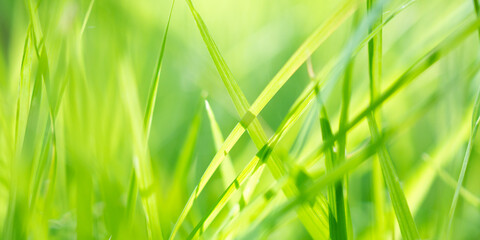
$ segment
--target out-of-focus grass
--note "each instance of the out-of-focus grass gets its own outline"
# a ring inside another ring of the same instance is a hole
[[[232,1],[75,0],[0,0],[0,219],[1,239],[181,239],[188,238],[355,239],[420,239],[480,239],[479,176],[480,167],[478,145],[480,45],[477,0],[403,1],[396,0],[290,1]]]

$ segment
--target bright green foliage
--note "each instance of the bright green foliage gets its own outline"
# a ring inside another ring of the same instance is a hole
[[[2,0],[0,6],[0,239],[417,239],[480,239],[480,204],[478,130],[480,123],[480,34],[479,1],[441,0],[435,1],[369,0],[313,1],[246,1],[64,0]]]

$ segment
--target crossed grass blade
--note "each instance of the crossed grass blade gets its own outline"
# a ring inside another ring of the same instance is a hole
[[[314,90],[316,85],[319,84],[318,79],[315,84],[310,84],[297,100],[292,108],[293,109],[299,108],[299,105],[309,102],[314,98],[312,93]],[[225,142],[224,146],[217,154],[212,162],[215,162],[218,154],[223,152],[224,156],[230,150],[232,146],[229,140],[230,136],[233,139],[238,139],[243,132],[238,132],[243,130],[238,123],[232,132]],[[197,192],[202,189],[206,183],[202,184],[202,179],[199,185],[195,188],[194,192],[187,202],[187,203],[184,209],[184,212],[188,211],[193,205],[194,201],[197,196]],[[394,11],[392,11],[392,15],[386,18],[386,21],[382,25],[386,23],[393,18],[393,16],[399,13],[409,5],[412,3],[409,2]],[[355,55],[361,48],[373,35],[371,34],[364,39],[360,43],[357,48],[353,51]],[[315,205],[317,212],[324,211],[325,205],[325,201],[321,201]],[[175,228],[178,228],[178,222],[182,222],[186,216],[186,214],[182,213],[179,218],[175,227],[174,228],[174,232],[176,231]],[[288,122],[293,119],[287,117],[283,122]],[[365,20],[367,23],[373,20],[369,18]],[[307,211],[303,207],[299,211]],[[211,171],[210,166],[206,171]],[[197,226],[203,224],[201,221]],[[214,169],[209,175],[213,174]],[[326,233],[325,229],[322,234]],[[346,50],[347,52],[352,50]],[[257,98],[257,102],[259,101]],[[378,28],[375,29],[378,30]]]
[[[338,134],[347,131],[357,124],[364,118],[371,114],[374,109],[378,107],[387,99],[426,70],[459,44],[480,26],[480,20],[477,19],[464,25],[460,24],[460,27],[426,54],[411,65],[393,84],[364,110],[359,114],[348,124],[346,129],[341,129],[333,136],[336,140]],[[384,135],[379,135],[377,139],[370,145],[369,149],[365,150],[358,154],[359,157],[355,157],[351,160],[341,165],[330,174],[326,174],[319,180],[298,196],[285,203],[281,208],[270,215],[263,223],[270,226],[275,224],[280,218],[284,214],[296,206],[301,204],[315,196],[321,190],[326,186],[341,177],[349,171],[359,165],[375,152],[378,147],[383,143],[384,139]],[[320,148],[313,159],[333,143],[331,142],[325,142]],[[257,233],[264,228],[257,227],[252,231]]]
[[[248,127],[252,139],[259,149],[266,143],[266,137],[256,117],[263,108],[290,77],[322,42],[352,13],[355,8],[355,4],[350,4],[352,1],[347,1],[334,16],[314,32],[304,43],[270,82],[251,107],[249,108],[247,101],[234,79],[224,60],[221,56],[203,21],[190,0],[186,1],[194,17],[201,34],[220,75],[232,99],[237,110],[242,118],[241,122],[234,129],[224,143],[225,148],[220,148],[195,189],[178,219],[172,231],[170,239],[174,238],[178,229],[188,213],[195,199],[202,190],[208,180],[227,154],[229,150]],[[285,172],[278,158],[273,157],[274,161],[269,167],[275,177],[279,177]],[[323,236],[324,229],[312,230],[313,235]],[[310,224],[312,227],[321,225],[320,224]],[[313,215],[311,218],[315,219]]]
[[[254,212],[259,215],[264,215],[264,213],[258,213],[255,211],[260,211],[262,205],[264,206],[280,192],[278,191],[286,182],[289,177],[293,182],[296,179],[301,178],[298,169],[292,169],[289,175],[281,179],[277,183],[262,194],[258,195],[246,209],[240,214],[248,216],[239,216],[240,220],[236,219],[234,223],[231,223],[226,232],[232,234],[240,233],[240,230],[234,228],[239,225],[239,221],[247,219],[254,219],[251,212]],[[385,139],[392,140],[398,135],[400,135],[402,129],[406,129],[414,123],[430,109],[436,102],[437,104],[439,98],[445,94],[445,89],[442,91],[438,91],[424,102],[416,107],[398,122],[399,124],[387,127],[382,131]],[[353,151],[357,152],[365,150],[369,146],[361,146],[361,150]],[[247,225],[251,226],[256,225],[255,223],[250,223]],[[269,210],[263,209],[262,212],[268,212]],[[259,222],[259,218],[253,222]],[[314,177],[313,172],[310,176]]]

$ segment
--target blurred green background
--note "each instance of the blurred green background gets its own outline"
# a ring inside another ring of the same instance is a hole
[[[142,145],[135,136],[140,130],[171,5],[170,1],[142,0],[28,0],[24,1],[2,0],[0,6],[0,225],[4,239],[144,239],[149,236],[140,194],[131,216],[127,208],[135,148]],[[473,32],[456,47],[381,106],[380,120],[383,127],[398,126],[386,144],[421,237],[432,240],[442,237],[470,133],[472,110],[480,79],[468,68],[479,59],[479,35]],[[225,138],[240,120],[185,1],[176,1],[173,10],[154,109],[147,151],[156,199],[163,237],[168,237],[189,196],[217,151],[204,103],[207,98]],[[342,1],[285,0],[241,1],[202,0],[193,2],[250,105],[307,37],[342,5]],[[429,49],[476,16],[472,2],[468,0],[415,0],[383,27],[383,48],[382,89],[386,88]],[[453,225],[453,239],[480,239],[480,174],[478,138],[474,143]],[[375,224],[371,159],[349,173],[349,202],[355,238],[374,238],[372,231]],[[258,117],[269,138],[279,126],[294,102],[310,81],[307,68],[304,63],[268,104]],[[320,145],[322,140],[318,115],[319,107],[315,105],[306,112],[313,112],[314,120],[310,125],[300,121],[282,141],[278,151],[290,152],[295,161]],[[351,16],[311,55],[311,63],[316,74],[343,52],[358,25]],[[184,239],[214,205],[226,188],[219,173],[215,173],[180,229],[178,237]],[[351,116],[355,116],[369,104],[368,50],[365,46],[353,59]],[[258,151],[249,135],[244,133],[229,154],[237,175]],[[294,215],[268,235],[270,239],[307,239],[313,238]],[[333,129],[337,131],[342,99],[342,81],[336,81],[332,91],[324,101]],[[363,121],[348,133],[347,155],[356,151],[370,136],[367,122]],[[383,237],[400,237],[388,193],[384,190],[387,233]],[[258,196],[276,182],[267,168],[263,173],[253,195]],[[226,207],[201,237],[212,238],[228,217]],[[304,167],[313,179],[325,174],[323,160],[310,167]],[[387,3],[383,9],[384,17],[407,2],[394,0]],[[297,138],[301,129],[306,129],[305,143],[300,145],[300,153],[295,155],[292,143],[300,144]],[[366,14],[366,2],[354,1],[359,3],[356,14],[361,20]],[[51,123],[52,106],[59,108],[53,129]],[[282,195],[270,204],[274,209],[287,198]],[[433,173],[433,182],[426,184],[422,177]],[[127,97],[121,79],[128,79],[126,88],[132,95]],[[186,169],[177,170],[182,158],[186,159]],[[417,171],[426,165],[429,173]],[[34,97],[35,83],[40,97]],[[408,190],[413,186],[420,187],[417,192]],[[422,201],[411,200],[421,195]],[[414,121],[407,122],[414,115]]]

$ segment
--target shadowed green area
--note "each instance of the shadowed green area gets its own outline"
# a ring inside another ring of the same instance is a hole
[[[480,123],[480,13],[478,0],[429,0],[255,1],[188,0],[166,1],[142,0],[2,0],[0,9],[0,239],[385,239],[480,239],[480,158],[478,130]]]

